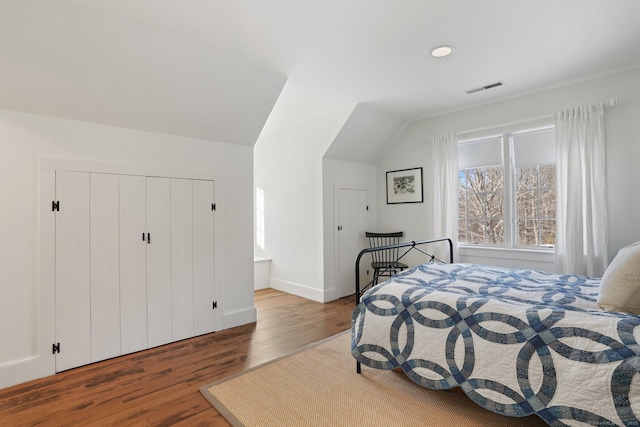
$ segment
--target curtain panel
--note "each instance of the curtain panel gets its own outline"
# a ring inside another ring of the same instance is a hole
[[[425,173],[425,201],[431,208],[429,217],[427,221],[427,234],[428,238],[448,237],[452,239],[454,250],[454,259],[457,260],[457,220],[458,216],[457,205],[457,187],[458,161],[457,138],[455,133],[442,134],[426,137],[427,155]],[[443,254],[437,254],[441,259],[448,259],[448,257],[442,258]]]
[[[566,274],[578,274],[601,278],[608,264],[608,231],[606,189],[604,127],[604,113],[602,105],[590,105],[558,112],[554,115],[556,134],[557,166],[557,227],[555,252],[556,256],[556,272]]]

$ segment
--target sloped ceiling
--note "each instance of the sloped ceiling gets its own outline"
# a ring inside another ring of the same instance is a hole
[[[204,47],[100,13],[80,7],[69,1],[20,1],[0,1],[0,108],[10,109],[84,121],[251,146],[254,144],[286,81],[286,77]]]
[[[332,100],[337,105],[365,105],[354,110],[354,125],[349,123],[327,155],[352,157],[346,148],[347,141],[371,140],[366,133],[357,138],[357,123],[370,123],[379,112],[408,121],[569,83],[640,65],[640,0],[456,0],[407,0],[385,1],[357,0],[245,0],[241,1],[185,0],[0,0],[0,107],[107,124],[248,145],[254,144],[286,80]],[[442,43],[454,46],[454,54],[444,59],[431,58],[429,51]],[[501,87],[469,95],[465,91],[499,81],[505,82]]]
[[[364,104],[358,104],[325,154],[324,158],[376,165],[394,142],[406,125],[406,120],[392,114]]]

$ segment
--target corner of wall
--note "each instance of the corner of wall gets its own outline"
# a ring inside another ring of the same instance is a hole
[[[251,323],[255,323],[257,320],[257,311],[255,306],[252,307],[223,314],[223,329],[227,329]]]

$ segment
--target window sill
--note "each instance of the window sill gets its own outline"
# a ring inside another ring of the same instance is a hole
[[[555,253],[551,250],[525,249],[510,249],[498,247],[470,246],[458,246],[459,257],[461,262],[465,262],[494,265],[519,268],[529,268],[552,272],[555,267]]]

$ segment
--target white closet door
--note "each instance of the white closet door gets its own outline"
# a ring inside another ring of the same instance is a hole
[[[169,178],[155,178],[147,177],[147,230],[150,240],[147,241],[147,305],[148,327],[148,346],[153,347],[172,342],[172,310],[171,273],[171,243],[170,238],[171,218],[171,190]]]
[[[193,220],[194,224],[193,245],[194,314],[195,328],[195,336],[215,331],[216,327],[213,305],[215,300],[214,277],[214,213],[211,206],[214,201],[214,181],[194,180],[193,185]]]
[[[90,189],[90,218],[91,240],[90,244],[91,276],[91,337],[92,361],[94,362],[121,355],[120,338],[119,245],[119,176],[111,174],[100,174],[92,173]]]
[[[352,244],[354,272],[354,288],[355,286],[355,259],[361,250],[369,247],[369,244],[365,234],[370,226],[369,222],[368,203],[368,192],[365,190],[357,190],[357,212],[354,214],[357,215],[357,230],[354,222],[354,230],[352,234]],[[370,269],[370,257],[363,256],[360,263],[360,284],[361,288],[367,284],[372,279],[372,274],[368,276],[366,271]]]
[[[56,342],[60,343],[60,352],[56,357],[56,372],[91,363],[91,347],[90,278],[90,173],[57,171],[56,176],[56,198],[60,203],[60,208],[56,215],[56,331]]]
[[[189,179],[171,179],[171,280],[172,302],[172,324],[173,340],[176,341],[194,336],[194,303],[193,280],[193,181]]]
[[[121,348],[122,354],[127,354],[148,348],[147,331],[147,311],[146,256],[147,242],[141,238],[144,232],[146,237],[146,177],[141,176],[121,175],[119,180],[120,186],[119,220],[120,224],[119,234],[120,250],[120,326]]]
[[[367,201],[367,191],[358,189],[338,188],[336,198],[336,216],[338,224],[336,232],[337,263],[335,267],[337,279],[335,285],[338,298],[353,294],[355,290],[355,260],[360,251],[368,246],[365,236],[367,217],[366,211]],[[364,256],[360,262],[361,286],[368,282],[366,271],[371,261],[369,256]]]

